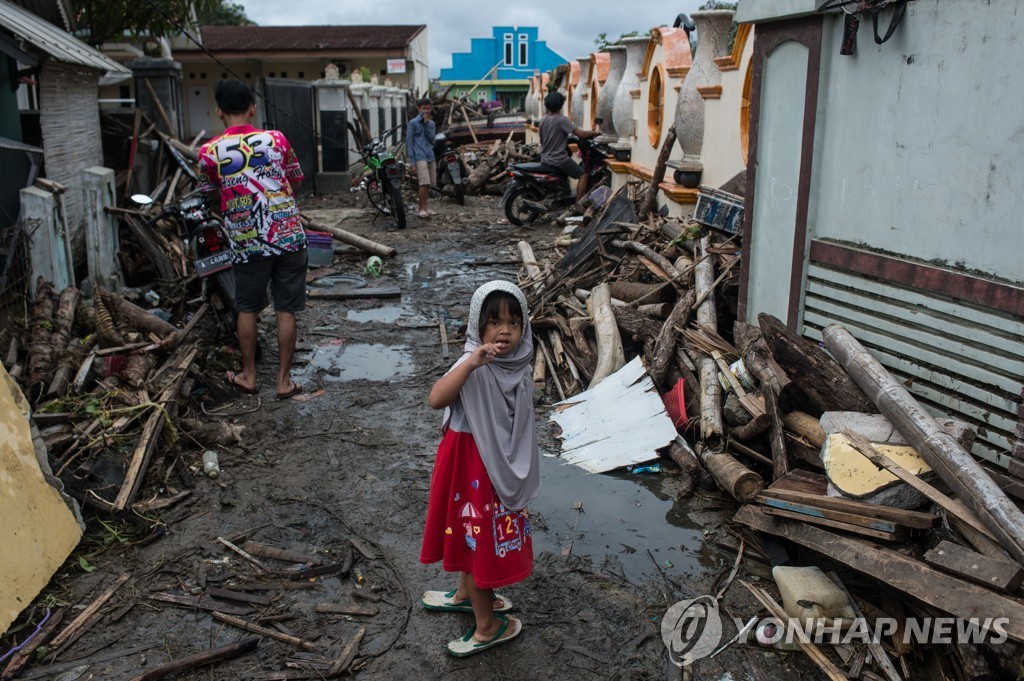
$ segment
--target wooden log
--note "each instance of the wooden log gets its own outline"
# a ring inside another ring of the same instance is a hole
[[[721,409],[722,389],[717,377],[718,367],[713,357],[702,353],[698,364],[699,368],[701,399],[701,440],[706,441],[721,438],[724,432]],[[698,260],[695,267],[695,286],[697,298],[704,298],[697,310],[697,323],[712,329],[717,328],[717,315],[715,299],[709,292],[713,290],[714,272],[714,264],[712,259],[707,256],[707,251],[710,246],[710,237],[705,237],[701,239]]]
[[[37,385],[39,393],[48,385],[52,377],[53,357],[52,332],[55,307],[53,298],[54,292],[53,284],[40,278],[37,284],[33,308],[31,338],[28,354],[28,382],[31,390]]]
[[[140,248],[148,260],[156,270],[159,283],[166,285],[177,280],[178,276],[168,254],[160,246],[151,228],[144,225],[132,215],[123,214],[122,221],[128,228],[136,245]]]
[[[878,547],[800,522],[771,517],[752,505],[745,505],[734,515],[734,520],[753,529],[787,539],[870,577],[881,583],[945,612],[967,620],[975,618],[981,622],[997,617],[1007,618],[1003,627],[1009,637],[1024,643],[1024,604],[962,579],[944,573],[891,549]]]
[[[802,437],[810,443],[820,449],[824,444],[826,435],[819,421],[819,420],[803,412],[798,411],[794,411],[782,415],[782,421],[785,426],[786,430]]]
[[[664,379],[669,368],[675,359],[675,347],[680,335],[679,329],[685,328],[693,311],[693,306],[697,294],[691,290],[678,300],[662,326],[662,328],[655,341],[654,359],[647,370],[656,386],[664,386]]]
[[[533,382],[536,389],[543,389],[546,382],[546,361],[543,353],[535,353],[533,375]]]
[[[153,314],[127,300],[119,294],[101,289],[97,289],[97,295],[101,296],[109,310],[114,311],[138,330],[144,334],[154,333],[162,339],[167,340],[178,331],[176,327]]]
[[[789,470],[789,461],[783,429],[784,427],[773,390],[769,387],[763,391],[765,410],[771,421],[770,443],[773,463],[773,480],[779,480],[785,477]]]
[[[768,414],[762,414],[753,418],[744,425],[729,429],[729,434],[734,438],[738,440],[747,441],[754,439],[768,430],[772,427],[772,417]]]
[[[666,302],[670,300],[671,289],[662,285],[618,280],[609,283],[612,298],[627,302],[636,302],[647,303]]]
[[[226,539],[218,536],[216,541],[237,554],[258,568],[261,572],[271,572],[270,568],[269,568],[256,558]]]
[[[159,602],[175,605],[192,610],[203,610],[213,612],[220,612],[231,615],[246,615],[252,612],[253,608],[246,606],[238,606],[217,601],[204,595],[181,595],[159,592],[149,594],[148,599]]]
[[[733,391],[727,394],[723,407],[723,418],[726,425],[733,428],[741,427],[753,420],[753,416],[742,403],[739,398]],[[765,428],[755,434],[759,434],[770,427],[770,418]]]
[[[798,335],[773,316],[762,313],[757,316],[761,329],[773,357],[785,371],[787,376],[823,411],[855,411],[872,413],[876,411],[875,406],[840,364],[816,344]]]
[[[754,500],[764,487],[763,479],[758,475],[744,466],[727,453],[719,451],[704,446],[697,449],[702,464],[714,478],[721,488],[741,503],[748,503]]]
[[[306,295],[309,300],[342,300],[365,299],[396,299],[401,297],[401,289],[397,287],[379,287],[375,288],[318,289],[313,289]]]
[[[797,385],[792,382],[773,357],[759,327],[736,321],[734,325],[734,337],[736,345],[740,350],[746,370],[759,381],[762,387],[772,386],[778,398],[779,407],[783,413],[794,410],[805,398]]]
[[[675,145],[676,137],[676,130],[674,124],[668,131],[657,158],[651,181],[649,182],[643,204],[638,213],[638,221],[644,221],[657,207],[657,197],[659,190],[659,186],[664,179],[668,159]]]
[[[321,646],[294,636],[282,633],[254,624],[245,621],[220,612],[213,612],[212,615],[217,620],[248,631],[272,638],[309,650],[322,650]]]
[[[685,499],[689,497],[696,485],[700,472],[700,464],[696,454],[685,440],[677,435],[675,441],[668,447],[668,455],[679,467],[681,471],[682,486],[676,500]]]
[[[597,340],[597,364],[591,380],[590,387],[597,385],[600,381],[617,371],[625,365],[624,351],[615,316],[610,303],[610,290],[607,284],[603,283],[595,287],[588,302]]]
[[[653,262],[664,271],[667,279],[677,280],[683,277],[683,273],[677,270],[672,262],[645,244],[639,242],[627,240],[613,240],[609,243],[614,247],[633,252],[645,257]]]
[[[612,307],[615,318],[616,325],[623,331],[635,342],[641,343],[646,339],[655,339],[660,332],[663,324],[631,307]]]
[[[924,554],[925,561],[950,573],[976,583],[1008,593],[1013,593],[1024,580],[1024,570],[1021,566],[1006,560],[993,559],[971,550],[948,541],[944,540]]]
[[[361,249],[366,252],[386,258],[394,257],[398,252],[395,248],[378,243],[342,229],[314,221],[302,214],[303,224],[312,229],[329,233],[334,239]]]
[[[152,681],[238,657],[252,651],[257,647],[259,639],[255,637],[209,650],[163,664],[132,677],[131,681]]]
[[[245,542],[241,548],[255,556],[277,560],[288,563],[299,564],[318,565],[324,562],[320,557],[258,543],[250,540]]]
[[[823,332],[826,346],[888,419],[958,497],[977,514],[984,525],[1017,562],[1024,563],[1024,514],[991,479],[984,470],[956,440],[942,429],[898,381],[859,344],[848,331],[837,325],[829,325]]]

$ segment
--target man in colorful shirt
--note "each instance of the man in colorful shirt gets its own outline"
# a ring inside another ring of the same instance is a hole
[[[255,366],[258,314],[265,306],[266,289],[270,285],[278,324],[279,364],[276,391],[278,399],[285,399],[299,393],[303,387],[291,380],[290,373],[297,335],[295,314],[305,307],[306,237],[295,200],[295,194],[304,177],[294,150],[280,131],[255,129],[251,124],[256,114],[254,96],[250,87],[239,80],[221,80],[216,87],[217,114],[227,130],[201,147],[199,158],[202,177],[200,189],[206,192],[211,205],[219,206],[232,240],[237,330],[242,358],[242,373],[227,372],[227,382],[246,393],[258,393]]]
[[[436,128],[436,124],[432,119],[432,106],[429,98],[421,98],[417,103],[419,114],[408,123],[407,140],[407,151],[409,163],[415,167],[418,180],[419,218],[426,219],[433,215],[433,211],[428,210],[428,204],[429,188],[436,184],[436,161],[433,149]]]

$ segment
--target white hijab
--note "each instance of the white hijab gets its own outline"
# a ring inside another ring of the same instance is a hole
[[[532,366],[534,347],[527,302],[521,290],[509,281],[490,281],[477,289],[471,300],[464,353],[452,368],[462,363],[482,342],[479,330],[481,309],[489,293],[500,291],[513,295],[518,301],[523,313],[523,336],[511,353],[495,357],[493,361],[473,371],[460,391],[460,400],[482,460],[498,497],[507,508],[520,510],[538,496],[540,490],[539,457],[533,410]]]

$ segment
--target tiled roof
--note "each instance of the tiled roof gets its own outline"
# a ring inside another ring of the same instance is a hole
[[[207,26],[202,28],[203,46],[208,50],[216,52],[225,51],[339,50],[364,50],[404,48],[426,27],[422,25],[372,26]]]

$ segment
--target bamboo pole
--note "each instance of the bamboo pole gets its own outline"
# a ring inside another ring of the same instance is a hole
[[[878,361],[873,358],[847,330],[833,323],[823,330],[826,346],[869,398],[962,501],[975,512],[981,521],[1016,561],[1024,563],[1024,515],[1002,491],[985,471],[955,439],[943,430],[909,393]]]
[[[313,221],[303,214],[302,219],[306,227],[329,233],[334,239],[357,247],[369,253],[384,257],[393,257],[398,253],[395,248],[378,243],[342,229]]]

